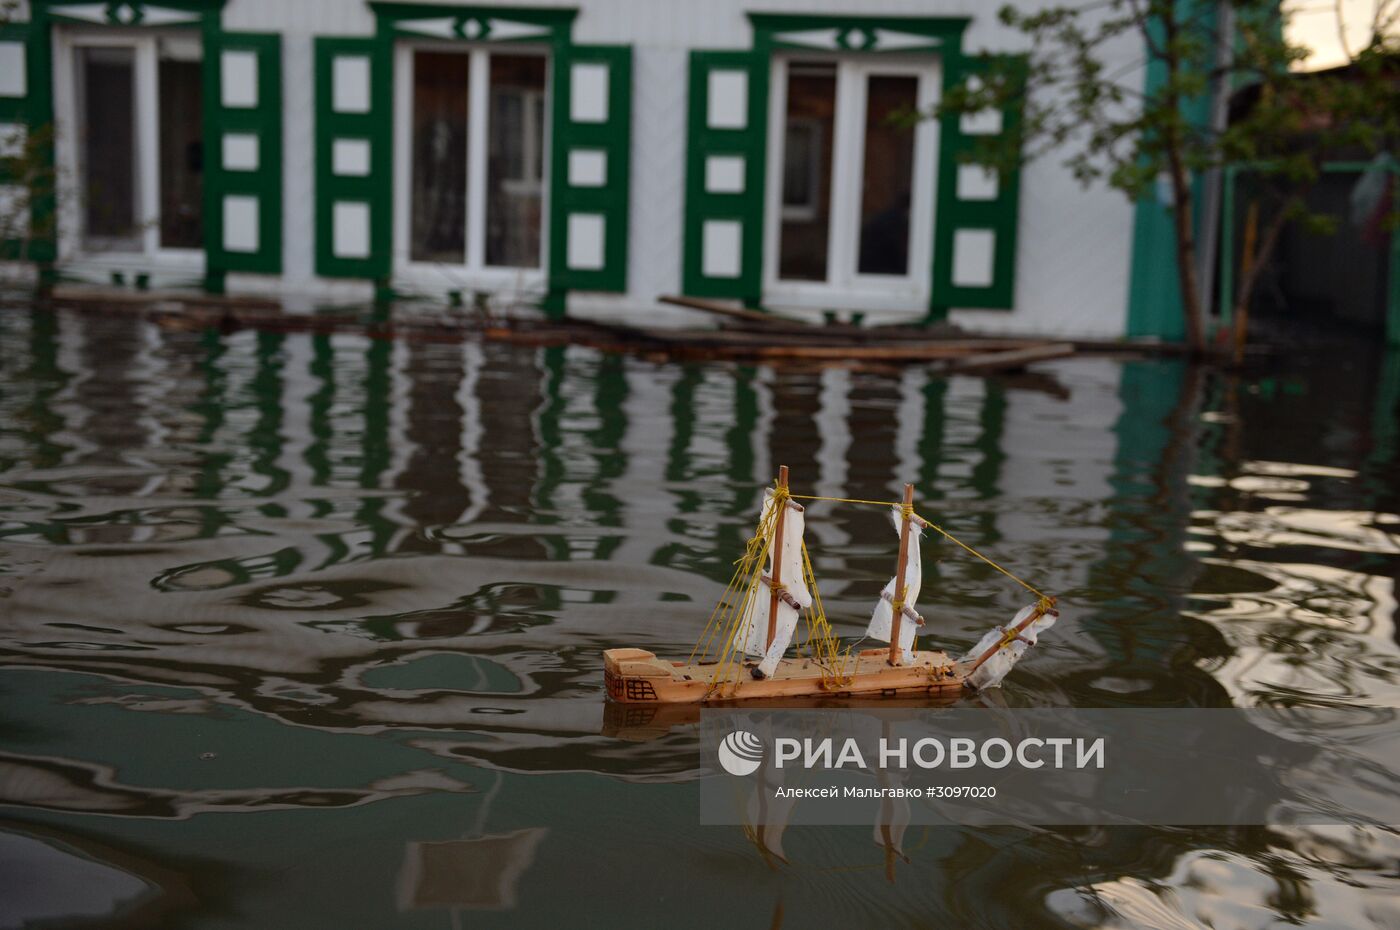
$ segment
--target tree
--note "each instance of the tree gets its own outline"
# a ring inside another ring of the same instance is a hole
[[[1330,231],[1336,218],[1309,211],[1306,196],[1330,159],[1356,160],[1394,151],[1400,132],[1400,49],[1395,28],[1400,16],[1400,0],[1377,2],[1366,47],[1350,52],[1347,67],[1303,74],[1293,69],[1310,51],[1288,40],[1285,11],[1276,0],[1091,0],[1027,12],[1005,5],[998,17],[1030,40],[1029,58],[1010,62],[1003,56],[992,59],[985,76],[948,89],[939,113],[964,114],[992,107],[1021,106],[1021,129],[1016,138],[986,137],[967,157],[1003,169],[1057,151],[1080,183],[1104,182],[1136,201],[1164,189],[1171,214],[1187,342],[1198,353],[1206,348],[1205,294],[1193,190],[1197,177],[1226,167],[1248,168],[1269,208],[1254,261],[1230,299],[1238,310],[1247,307],[1269,257],[1288,223],[1303,223],[1318,231]],[[1143,54],[1127,68],[1110,69],[1110,45],[1135,39]]]
[[[57,189],[57,173],[52,163],[53,130],[47,125],[30,132],[23,125],[0,134],[0,259],[15,260],[26,262],[34,258],[34,244],[51,240],[56,230],[55,209],[34,209],[37,201],[41,206],[54,200]]]

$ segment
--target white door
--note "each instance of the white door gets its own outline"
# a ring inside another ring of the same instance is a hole
[[[765,300],[779,306],[868,309],[923,309],[929,296],[937,123],[917,116],[930,111],[938,97],[937,62],[909,62],[869,59],[847,60],[795,57],[775,60],[771,113],[765,257]]]

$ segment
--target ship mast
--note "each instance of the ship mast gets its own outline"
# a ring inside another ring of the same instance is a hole
[[[900,665],[900,628],[904,605],[906,587],[905,576],[908,564],[908,557],[914,490],[914,484],[905,484],[899,550],[893,595],[894,599],[892,607],[891,631],[889,642],[888,663],[893,666]],[[776,594],[774,600],[774,615],[776,615]]]
[[[778,508],[773,541],[771,598],[765,648],[771,648],[777,632],[778,610],[782,589],[782,565],[784,524],[787,507],[787,498],[785,493],[788,487],[789,466],[783,465],[779,469],[776,485],[780,493],[775,494],[775,504]]]

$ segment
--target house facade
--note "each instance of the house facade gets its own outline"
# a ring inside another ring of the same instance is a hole
[[[1152,334],[1153,316],[1134,316],[1132,281],[1164,264],[1142,207],[1105,188],[1084,188],[1052,157],[1005,176],[958,160],[979,135],[1012,131],[1015,110],[936,120],[907,119],[983,66],[981,54],[1023,51],[990,6],[971,0],[706,0],[580,0],[574,5],[365,2],[361,0],[32,0],[0,32],[0,135],[8,157],[0,204],[20,216],[4,229],[9,257],[36,262],[55,280],[280,296],[293,307],[391,297],[541,306],[549,312],[666,321],[686,318],[656,302],[665,293],[732,300],[785,312],[880,322],[949,320],[983,331],[1102,337]],[[1110,48],[1108,67],[1131,71],[1143,52],[1129,35]]]

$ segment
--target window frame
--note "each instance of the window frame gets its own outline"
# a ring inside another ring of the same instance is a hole
[[[554,57],[548,46],[535,43],[497,43],[398,39],[393,46],[394,99],[392,122],[393,138],[393,275],[453,287],[539,288],[545,286],[549,264],[552,121],[551,117]],[[490,62],[492,54],[535,55],[545,59],[545,72],[542,99],[540,258],[537,266],[489,265],[485,263],[490,74]],[[412,130],[414,87],[414,55],[420,51],[461,54],[468,58],[466,230],[464,263],[457,264],[412,259]]]
[[[159,43],[162,38],[194,39],[200,46],[201,62],[208,50],[198,29],[128,29],[113,27],[94,29],[62,25],[55,28],[54,92],[60,260],[96,261],[117,269],[148,270],[153,263],[172,270],[202,273],[206,262],[206,247],[168,247],[161,244],[160,213],[161,174],[159,142]],[[83,205],[82,154],[79,140],[80,92],[77,70],[80,48],[132,48],[134,61],[135,165],[136,200],[139,249],[129,251],[88,249]],[[210,233],[201,203],[201,220],[206,238]],[[206,170],[210,153],[204,152]]]
[[[768,122],[768,153],[762,284],[765,304],[803,309],[829,309],[834,302],[876,310],[924,310],[929,304],[932,286],[933,231],[935,226],[939,133],[937,120],[922,120],[915,130],[909,245],[909,273],[903,276],[859,274],[858,265],[868,79],[879,74],[918,77],[917,99],[920,110],[929,111],[936,105],[941,87],[942,57],[792,52],[772,56]],[[827,277],[825,281],[786,280],[779,277],[780,238],[785,209],[783,205],[788,67],[793,63],[835,63],[837,71],[836,108],[831,164],[832,182],[828,244]]]

